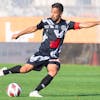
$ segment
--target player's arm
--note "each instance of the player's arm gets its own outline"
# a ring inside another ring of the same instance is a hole
[[[27,34],[37,31],[37,26],[31,26],[27,28],[16,34],[13,34],[12,39],[16,39],[25,34]]]
[[[16,34],[13,34],[12,39],[16,39],[25,34],[29,34],[43,28],[44,27],[44,23],[42,21],[36,26],[31,26],[27,28]]]
[[[76,22],[70,21],[68,25],[69,25],[68,30],[74,29],[75,31],[75,29],[88,28],[98,25],[100,25],[100,21],[88,22]]]
[[[92,22],[87,22],[79,23],[79,27],[82,28],[88,28],[93,27],[97,25],[100,25],[100,21],[96,21]]]

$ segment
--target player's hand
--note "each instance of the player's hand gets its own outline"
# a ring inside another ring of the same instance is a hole
[[[18,39],[19,38],[19,34],[13,34],[12,37],[12,39]]]

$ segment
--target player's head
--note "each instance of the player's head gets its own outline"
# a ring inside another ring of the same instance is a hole
[[[62,4],[60,3],[56,3],[52,4],[51,14],[51,18],[55,21],[58,21],[60,19],[64,9]]]

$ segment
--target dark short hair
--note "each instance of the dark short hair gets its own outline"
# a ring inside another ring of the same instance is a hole
[[[52,8],[58,8],[62,13],[64,9],[64,8],[62,4],[60,3],[54,3],[53,5],[52,3]]]

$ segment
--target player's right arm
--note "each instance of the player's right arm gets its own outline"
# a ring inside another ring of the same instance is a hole
[[[14,34],[12,35],[12,39],[16,39],[25,34],[28,34],[34,32],[38,30],[37,26],[31,26],[27,28],[16,34]]]
[[[43,28],[44,26],[44,24],[42,20],[37,26],[31,26],[27,28],[16,34],[14,34],[12,35],[12,39],[16,39],[25,34],[29,34]]]

